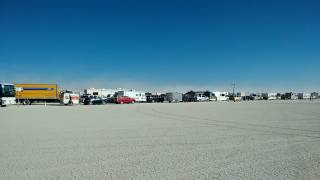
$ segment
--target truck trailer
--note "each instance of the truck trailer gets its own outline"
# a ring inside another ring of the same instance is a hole
[[[59,88],[57,84],[15,84],[16,90],[17,88],[16,96],[16,100],[18,103],[27,104],[31,105],[32,103],[41,102],[60,102],[60,93]]]

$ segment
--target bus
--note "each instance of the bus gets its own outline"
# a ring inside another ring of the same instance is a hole
[[[1,107],[6,107],[4,106],[15,104],[16,102],[15,86],[14,84],[4,83],[0,83],[0,103]]]

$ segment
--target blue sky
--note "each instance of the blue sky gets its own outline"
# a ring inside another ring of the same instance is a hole
[[[190,0],[180,1],[135,1],[131,0],[109,1],[62,1],[58,0],[50,1],[24,1],[0,0],[0,61],[2,65],[0,73],[0,80],[8,82],[22,82],[59,83],[65,88],[106,87],[106,88],[119,87],[168,90],[175,89],[214,89],[230,90],[232,82],[237,82],[239,90],[254,90],[258,91],[267,90],[320,90],[320,84],[320,10],[320,2],[315,0],[260,1],[194,1]]]

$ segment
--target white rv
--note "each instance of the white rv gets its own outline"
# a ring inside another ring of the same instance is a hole
[[[216,101],[227,101],[229,99],[228,96],[228,92],[221,92],[215,91],[217,92],[213,92],[214,96],[216,99]]]
[[[298,99],[310,99],[311,98],[311,94],[309,93],[298,93]]]
[[[2,83],[0,83],[0,106],[3,107],[7,105],[11,105],[16,103],[15,87],[14,84]]]
[[[277,93],[268,93],[268,100],[277,100]]]
[[[117,91],[118,90],[112,89],[102,89],[88,88],[90,89],[85,89],[84,92],[85,94],[90,95],[91,95],[103,98],[108,98],[113,96]]]
[[[145,92],[141,91],[131,90],[119,90],[117,93],[118,96],[126,96],[132,98],[136,100],[136,102],[146,102],[147,100]]]

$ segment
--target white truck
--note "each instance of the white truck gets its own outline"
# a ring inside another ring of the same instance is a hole
[[[60,100],[61,104],[68,105],[76,105],[80,104],[80,94],[74,93],[71,91],[63,91],[65,92],[61,92],[60,95]]]
[[[14,84],[4,83],[0,83],[0,106],[3,107],[9,105],[16,104],[16,99],[15,88]]]

